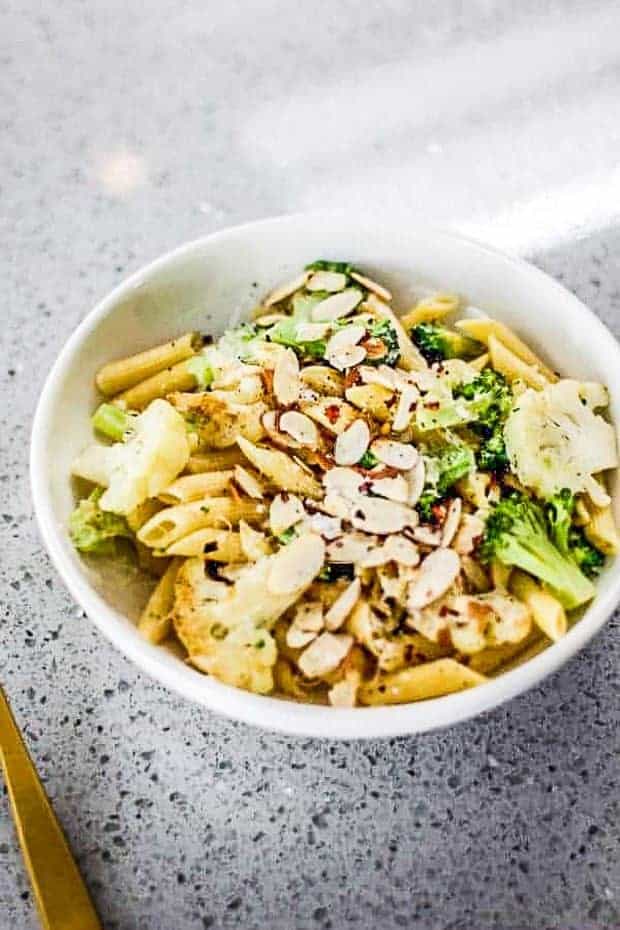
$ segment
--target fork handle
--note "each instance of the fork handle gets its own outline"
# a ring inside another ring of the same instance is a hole
[[[4,693],[0,686],[0,763],[3,771],[15,825],[43,927],[47,930],[103,930],[61,827],[55,815],[26,748]]]

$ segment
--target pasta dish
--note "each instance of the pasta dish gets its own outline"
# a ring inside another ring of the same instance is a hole
[[[339,707],[401,703],[445,695],[481,683],[560,639],[596,593],[594,581],[619,544],[603,473],[618,466],[616,431],[603,415],[609,401],[605,385],[558,375],[505,323],[470,312],[452,293],[431,294],[397,315],[389,290],[349,263],[320,260],[266,296],[251,318],[218,338],[191,333],[100,368],[95,381],[103,399],[91,419],[97,438],[73,463],[78,499],[69,527],[74,546],[88,558],[133,558],[155,579],[138,627],[151,644],[174,642],[193,667],[233,687]]]

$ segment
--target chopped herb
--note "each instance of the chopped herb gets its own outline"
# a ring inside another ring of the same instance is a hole
[[[358,465],[366,469],[371,469],[379,464],[379,459],[369,450],[367,450],[358,462]]]
[[[340,273],[348,275],[358,270],[348,262],[342,262],[326,260],[317,260],[305,266],[305,270],[310,271],[326,271]]]

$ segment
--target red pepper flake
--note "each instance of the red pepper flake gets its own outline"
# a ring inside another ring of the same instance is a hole
[[[387,348],[383,340],[377,337],[369,337],[359,343],[366,351],[368,359],[377,359],[385,357],[387,353]]]
[[[344,380],[344,386],[345,390],[355,385],[360,383],[362,379],[358,367],[353,367],[347,371]]]
[[[273,389],[274,369],[265,368],[261,370],[260,376],[263,383],[264,389],[267,394],[273,394]]]
[[[435,522],[440,524],[444,521],[446,516],[447,510],[446,506],[440,503],[433,505],[431,509]]]
[[[330,404],[325,409],[325,414],[327,418],[331,424],[335,424],[340,417],[341,413],[341,408],[336,404]]]

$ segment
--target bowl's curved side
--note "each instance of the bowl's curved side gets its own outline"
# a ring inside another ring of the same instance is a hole
[[[476,304],[514,326],[562,371],[603,381],[610,388],[611,416],[620,423],[620,347],[606,328],[578,299],[534,266],[456,234],[423,226],[413,228],[409,217],[392,217],[388,222],[333,212],[269,219],[233,228],[185,245],[160,258],[128,279],[97,305],[68,340],[46,380],[33,422],[30,463],[33,503],[43,542],[70,592],[107,638],[148,674],[182,696],[232,718],[287,733],[338,738],[391,736],[424,731],[454,723],[489,709],[531,687],[574,655],[600,628],[620,598],[620,566],[611,563],[602,575],[596,600],[565,638],[523,665],[475,689],[422,703],[379,708],[329,709],[241,692],[197,672],[164,650],[144,642],[128,616],[136,613],[126,590],[111,597],[100,577],[90,572],[71,547],[65,524],[73,502],[69,476],[72,457],[90,439],[89,414],[95,399],[93,376],[98,366],[112,357],[137,351],[180,330],[207,326],[217,331],[249,311],[257,295],[313,257],[324,255],[347,258],[379,273],[405,301],[411,296],[411,281],[462,291]]]

